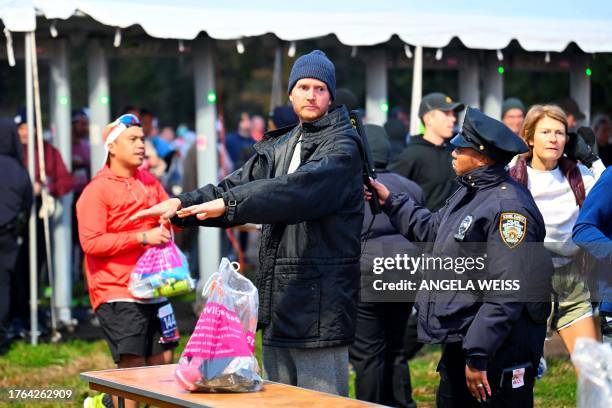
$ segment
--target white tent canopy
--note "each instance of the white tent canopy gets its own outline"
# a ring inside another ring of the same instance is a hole
[[[544,0],[538,1],[516,0],[512,2],[494,2],[486,0],[463,2],[444,0],[433,2],[392,0],[381,2],[362,2],[343,0],[328,1],[314,0],[303,4],[274,1],[229,0],[220,2],[213,0],[49,0],[0,0],[0,18],[10,31],[22,32],[36,30],[36,14],[50,20],[65,20],[80,12],[105,25],[122,28],[140,25],[148,35],[156,38],[192,40],[204,31],[212,38],[225,40],[273,33],[282,40],[293,41],[335,34],[342,43],[351,46],[366,46],[387,42],[394,34],[410,45],[438,48],[446,46],[453,37],[458,37],[467,48],[495,50],[504,48],[515,38],[526,51],[543,51],[562,52],[572,41],[587,53],[612,51],[612,3],[605,0],[581,1]]]

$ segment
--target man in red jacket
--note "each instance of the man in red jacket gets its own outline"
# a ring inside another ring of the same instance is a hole
[[[105,164],[85,188],[77,203],[77,215],[80,241],[86,257],[86,271],[91,302],[102,328],[114,360],[120,368],[165,364],[171,363],[176,341],[164,341],[159,314],[166,314],[171,306],[164,297],[145,301],[134,298],[128,290],[128,284],[131,272],[147,246],[164,244],[170,240],[170,233],[153,219],[135,222],[128,220],[130,216],[168,198],[161,184],[148,171],[138,169],[145,157],[144,135],[138,119],[133,115],[127,114],[120,117],[105,128],[103,135],[106,152]]]

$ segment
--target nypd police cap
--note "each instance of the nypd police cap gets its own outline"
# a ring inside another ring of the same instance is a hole
[[[468,107],[462,127],[459,133],[449,142],[456,147],[467,147],[472,148],[490,158],[500,164],[507,164],[515,155],[527,152],[528,148],[524,141],[501,122],[487,116],[480,111],[474,108]]]

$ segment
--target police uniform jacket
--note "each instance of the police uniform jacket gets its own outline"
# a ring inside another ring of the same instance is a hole
[[[543,325],[551,306],[545,302],[529,307],[517,297],[524,296],[529,287],[535,300],[544,300],[550,292],[550,276],[552,269],[549,257],[535,256],[530,243],[543,241],[545,234],[544,221],[528,190],[510,178],[503,166],[491,165],[472,170],[458,179],[460,187],[447,201],[445,206],[434,213],[418,205],[405,194],[390,194],[383,207],[396,229],[411,241],[433,243],[431,256],[445,258],[475,257],[484,256],[484,269],[480,271],[469,271],[462,275],[452,270],[424,270],[424,280],[461,278],[512,281],[518,280],[522,289],[501,300],[498,292],[494,293],[484,290],[421,290],[417,296],[419,341],[427,343],[447,343],[462,342],[467,364],[483,371],[512,329],[513,324],[526,313]]]

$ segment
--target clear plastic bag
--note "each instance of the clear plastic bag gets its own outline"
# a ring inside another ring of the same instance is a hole
[[[135,297],[141,299],[150,299],[160,297],[169,297],[191,292],[195,287],[195,282],[190,276],[189,266],[186,257],[178,248],[172,240],[164,245],[149,247],[139,259],[134,270],[131,275],[128,287],[131,294]]]
[[[213,275],[204,289],[203,294],[207,299],[194,331],[182,354],[175,372],[175,379],[180,386],[189,391],[224,392],[252,392],[261,390],[263,382],[259,374],[259,366],[254,354],[258,304],[258,292],[253,283],[241,275],[227,258],[223,258],[219,267],[219,272]]]
[[[575,366],[581,371],[578,379],[577,402],[577,408],[607,408],[612,407],[612,347],[606,343],[600,343],[591,339],[583,338],[579,338],[576,343],[571,359]]]

